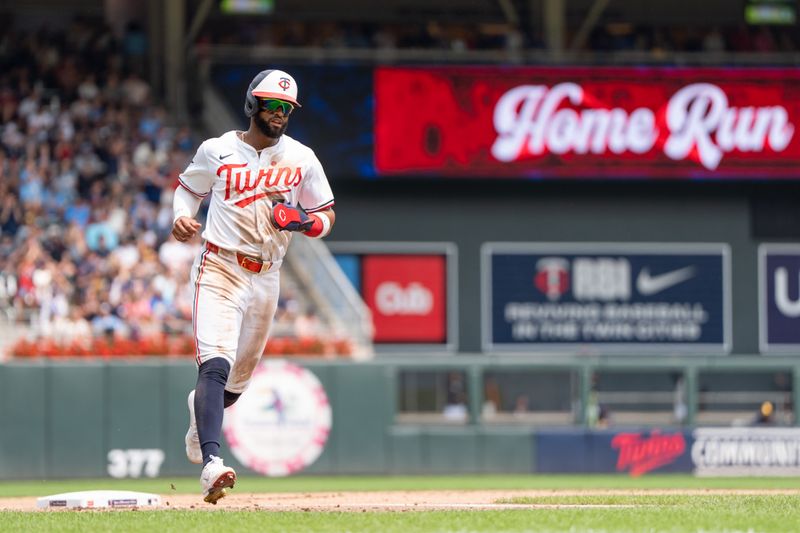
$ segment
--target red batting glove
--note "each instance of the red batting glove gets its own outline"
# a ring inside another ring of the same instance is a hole
[[[272,213],[272,222],[273,226],[282,231],[299,231],[304,232],[310,229],[314,221],[300,207],[296,207],[289,204],[277,203],[273,206]]]

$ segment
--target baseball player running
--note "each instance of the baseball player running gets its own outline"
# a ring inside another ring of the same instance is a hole
[[[235,484],[236,474],[219,456],[223,410],[236,402],[247,386],[264,350],[278,301],[280,267],[293,233],[301,232],[310,237],[320,238],[328,235],[335,221],[333,194],[320,162],[310,148],[284,134],[290,116],[300,105],[297,100],[297,86],[292,76],[282,70],[264,70],[254,78],[246,92],[244,109],[251,122],[247,131],[231,131],[201,143],[192,161],[181,175],[175,192],[173,234],[180,241],[186,241],[202,228],[194,218],[203,199],[211,195],[206,225],[202,233],[205,245],[192,267],[191,278],[194,288],[193,327],[196,344],[197,382],[188,397],[190,421],[185,440],[187,456],[191,462],[203,465],[200,481],[205,501],[214,504]]]

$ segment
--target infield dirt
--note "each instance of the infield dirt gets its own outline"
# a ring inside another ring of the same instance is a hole
[[[436,510],[443,509],[485,510],[538,508],[599,507],[631,507],[623,505],[549,504],[510,504],[501,502],[520,497],[534,498],[562,496],[711,495],[800,495],[800,490],[743,490],[709,489],[687,490],[666,490],[527,490],[513,491],[503,490],[481,491],[467,490],[455,491],[316,492],[300,493],[238,493],[234,490],[216,505],[204,503],[199,494],[161,494],[162,504],[158,509],[235,510],[308,512],[313,511],[344,512]],[[0,498],[0,511],[37,511],[35,497]],[[62,509],[57,512],[66,512]]]

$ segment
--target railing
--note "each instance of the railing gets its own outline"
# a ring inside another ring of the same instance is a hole
[[[373,354],[373,329],[371,315],[363,300],[341,270],[327,247],[320,241],[302,236],[293,237],[291,246],[286,258],[288,267],[292,269],[294,275],[302,284],[304,288],[313,299],[325,317],[327,323],[332,324],[334,332],[339,331],[354,343],[353,357],[357,359],[370,358]]]
[[[569,355],[535,357],[487,355],[477,357],[461,354],[455,357],[383,357],[377,362],[389,365],[395,376],[393,395],[397,398],[395,424],[440,424],[538,426],[566,426],[585,425],[590,427],[661,426],[738,426],[758,423],[758,414],[764,402],[772,402],[771,424],[785,426],[800,425],[796,415],[800,410],[800,365],[796,357],[760,356],[614,356],[592,357]],[[526,390],[508,388],[500,381],[498,390],[489,395],[487,378],[496,379],[500,370],[534,377],[540,373],[555,380],[559,373],[570,377],[564,382],[575,383],[566,393],[570,399],[559,402],[560,408],[553,406],[552,390],[532,382]],[[457,373],[464,375],[466,416],[459,419],[447,416],[446,377]],[[403,376],[422,372],[428,373],[428,380],[421,387]],[[505,399],[525,394],[528,400],[520,410]],[[781,374],[787,381],[783,384],[770,385],[766,378]],[[720,376],[731,377],[739,388],[712,379]],[[678,375],[680,379],[668,390],[661,388],[665,382],[672,382]],[[502,398],[499,404],[489,406],[493,398]],[[597,390],[596,376],[603,389]],[[651,380],[640,380],[645,373]]]
[[[697,408],[694,420],[695,424],[722,425],[745,425],[752,422],[762,403],[769,401],[774,407],[774,422],[781,425],[789,425],[795,423],[792,407],[792,393],[766,390],[748,390],[746,391],[707,391],[697,393]],[[684,422],[676,416],[676,394],[670,391],[616,391],[597,393],[598,401],[610,407],[613,424],[679,424]]]

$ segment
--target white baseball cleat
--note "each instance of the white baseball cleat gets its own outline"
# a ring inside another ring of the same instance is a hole
[[[210,462],[206,464],[201,474],[200,482],[203,489],[204,501],[209,503],[216,504],[218,500],[227,494],[226,488],[233,488],[236,478],[236,474],[233,469],[224,465],[221,458],[212,455]]]
[[[192,390],[189,394],[187,400],[189,411],[189,428],[185,437],[186,454],[189,461],[196,464],[201,464],[203,460],[199,437],[197,430],[194,407],[195,390]]]

